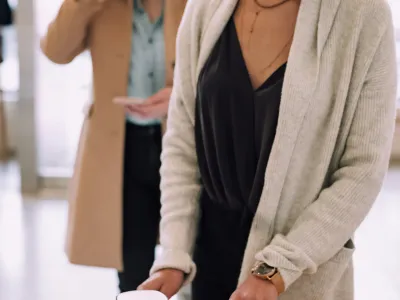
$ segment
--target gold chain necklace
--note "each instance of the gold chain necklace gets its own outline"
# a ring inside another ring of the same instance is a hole
[[[275,4],[269,5],[263,5],[259,3],[259,0],[253,0],[256,5],[261,9],[255,13],[255,17],[251,26],[250,32],[251,34],[254,30],[254,27],[260,13],[264,10],[273,9],[281,6],[292,0],[282,0],[282,1]]]
[[[275,57],[267,66],[260,71],[261,74],[267,70],[272,67],[272,66],[279,58],[283,53],[288,46],[292,43],[293,37],[295,35],[292,35],[287,42]]]
[[[260,4],[259,0],[254,0],[255,4],[261,8],[266,9],[272,9],[280,6],[286,3],[287,2],[292,1],[290,0],[283,0],[280,2],[270,5],[266,5]]]
[[[258,17],[263,10],[276,8],[280,6],[285,4],[292,0],[282,0],[281,2],[271,5],[263,5],[259,3],[259,0],[253,0],[256,5],[261,8],[260,10],[255,12],[255,16],[252,23],[250,27],[250,35],[248,40],[247,47],[250,48],[250,44],[253,32],[254,32],[255,25],[258,18]],[[293,33],[284,45],[270,63],[265,67],[261,69],[260,73],[263,73],[271,67],[279,58],[288,46],[292,43],[294,35]],[[244,27],[243,24],[244,13],[242,13],[241,21],[242,25],[242,32]]]

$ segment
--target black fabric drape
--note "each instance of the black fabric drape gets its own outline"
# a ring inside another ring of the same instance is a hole
[[[12,11],[10,6],[7,0],[0,0],[0,26],[4,26],[11,25],[12,23]]]

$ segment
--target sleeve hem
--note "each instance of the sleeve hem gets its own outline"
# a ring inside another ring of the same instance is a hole
[[[150,275],[151,275],[163,269],[175,269],[179,270],[183,272],[187,275],[185,279],[184,286],[191,283],[195,277],[196,273],[196,266],[190,256],[190,255],[184,252],[173,250],[163,250],[162,254],[155,262],[152,267],[150,271]]]
[[[310,273],[314,273],[318,270],[316,264],[298,248],[294,245],[289,243],[283,236],[277,235],[268,246],[263,249],[256,254],[255,259],[258,261],[264,262],[273,267],[277,268],[284,282],[285,290],[286,290],[303,275],[304,271],[308,269]],[[299,257],[301,252],[301,260]]]
[[[301,272],[294,271],[281,268],[278,268],[278,270],[282,278],[284,283],[285,291],[298,279],[299,279],[302,274]]]
[[[267,260],[265,256],[265,248],[264,250],[256,255],[256,260],[259,261],[264,262],[270,266],[273,267],[277,268],[283,280],[285,289],[286,290],[298,279],[300,278],[303,273],[301,271],[295,270],[285,269],[287,268],[282,267],[278,260],[274,260],[273,258]]]

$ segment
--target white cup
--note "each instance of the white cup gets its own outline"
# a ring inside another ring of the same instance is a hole
[[[117,296],[117,300],[168,300],[166,296],[163,294],[157,291],[132,291],[128,292],[122,293]]]

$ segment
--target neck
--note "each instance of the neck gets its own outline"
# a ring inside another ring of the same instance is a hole
[[[161,14],[162,10],[163,0],[141,0],[141,2],[145,11],[146,11],[151,21],[153,22],[159,18]]]

